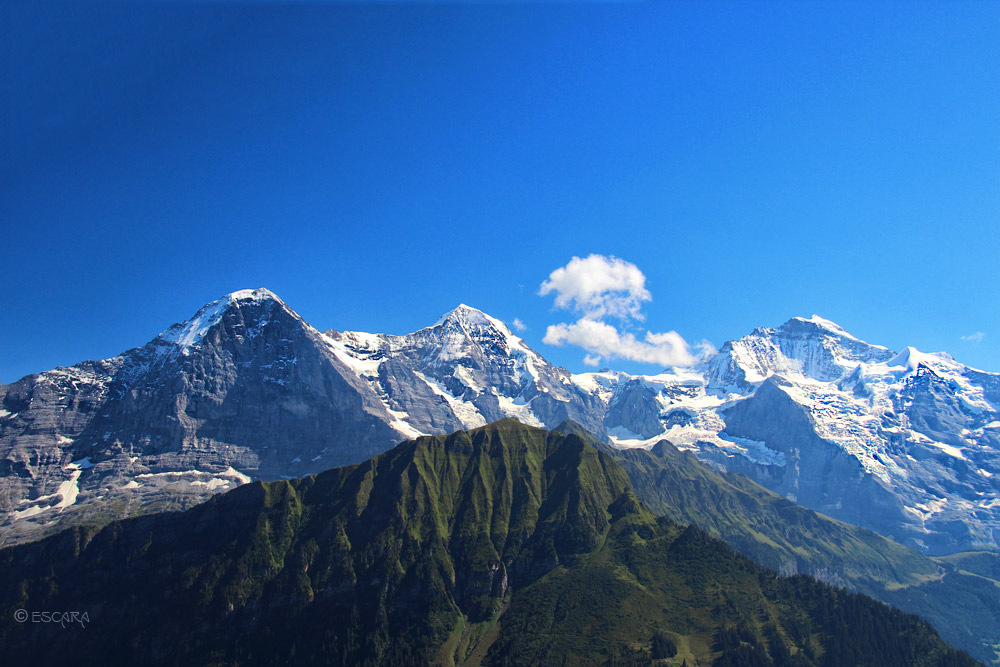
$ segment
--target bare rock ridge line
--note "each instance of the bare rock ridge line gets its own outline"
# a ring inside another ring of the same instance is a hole
[[[248,481],[297,477],[365,459],[408,438],[472,428],[507,417],[550,429],[569,419],[618,447],[649,447],[663,438],[719,469],[742,472],[772,490],[810,508],[871,529],[929,554],[1000,547],[1000,375],[968,368],[945,354],[924,354],[910,347],[899,353],[860,340],[823,317],[793,318],[778,328],[760,328],[723,346],[717,355],[695,368],[669,368],[650,376],[610,371],[576,374],[550,364],[501,321],[463,304],[425,328],[405,336],[314,329],[268,289],[237,291],[207,305],[147,343],[115,357],[31,375],[0,389],[0,544],[11,544],[45,535],[65,526],[187,506]]]

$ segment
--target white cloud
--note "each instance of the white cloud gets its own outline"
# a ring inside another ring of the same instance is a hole
[[[515,318],[511,323],[515,330],[519,331],[523,331],[527,329],[527,326],[519,318]]]
[[[543,342],[555,346],[568,344],[580,347],[589,353],[584,361],[589,365],[597,365],[602,357],[610,359],[617,358],[663,366],[690,366],[699,362],[703,355],[695,355],[685,340],[675,331],[660,333],[647,332],[643,340],[639,340],[631,333],[622,334],[617,328],[607,323],[587,318],[582,318],[573,324],[562,323],[548,326]]]
[[[628,332],[622,333],[618,327],[603,320],[611,316],[626,322],[645,320],[640,310],[641,304],[653,298],[645,286],[645,276],[636,265],[615,257],[592,254],[585,258],[573,257],[567,265],[557,269],[541,284],[538,294],[542,296],[555,292],[555,307],[579,312],[582,316],[573,324],[562,323],[548,326],[543,342],[553,346],[573,345],[585,349],[584,365],[598,366],[603,359],[621,359],[665,366],[691,366],[717,353],[714,347],[706,341],[696,344],[693,349],[677,331],[661,333],[647,331],[641,339]]]
[[[539,295],[556,294],[555,307],[576,310],[586,318],[594,320],[607,316],[623,318],[645,319],[639,310],[642,302],[648,301],[652,298],[645,286],[645,277],[635,264],[614,257],[592,254],[585,258],[573,257],[566,266],[556,269],[540,286]]]
[[[962,341],[969,342],[977,343],[981,342],[984,338],[986,334],[983,332],[975,332],[975,333],[965,336],[960,337]]]
[[[697,352],[696,356],[698,359],[703,361],[715,356],[718,352],[717,348],[711,342],[706,339],[704,339],[693,346]]]

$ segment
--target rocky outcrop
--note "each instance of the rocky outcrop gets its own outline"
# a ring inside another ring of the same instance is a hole
[[[769,448],[784,454],[784,465],[760,466],[741,456],[709,456],[732,472],[741,472],[753,478],[766,479],[768,488],[802,505],[839,518],[851,524],[867,526],[901,543],[913,534],[901,534],[900,527],[912,523],[905,514],[900,500],[873,475],[868,475],[858,460],[840,448],[818,436],[806,408],[792,399],[782,388],[783,382],[773,375],[751,396],[722,411],[726,424],[726,434],[766,443]],[[920,532],[914,525],[907,533]]]
[[[635,380],[623,384],[618,389],[610,402],[604,418],[604,426],[610,430],[621,428],[644,439],[649,439],[663,433],[663,423],[660,418],[659,409],[655,391],[643,381]]]

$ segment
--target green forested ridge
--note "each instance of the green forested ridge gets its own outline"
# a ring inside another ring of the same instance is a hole
[[[693,453],[681,451],[664,440],[650,449],[617,450],[602,444],[578,425],[567,422],[556,428],[561,432],[575,433],[599,449],[612,453],[627,471],[637,496],[653,513],[683,524],[692,523],[720,538],[757,563],[787,574],[806,573],[919,614],[931,622],[946,640],[984,661],[1000,662],[1000,554],[975,552],[938,558],[930,558],[868,530],[840,522],[800,506],[768,490],[743,475],[721,473],[699,461]]]
[[[0,643],[6,663],[50,664],[71,654],[76,664],[248,664],[441,665],[661,664],[666,652],[675,663],[735,665],[973,665],[975,661],[946,645],[926,622],[864,597],[828,587],[808,577],[779,578],[693,526],[684,527],[641,506],[621,465],[579,436],[551,433],[506,420],[475,430],[407,442],[364,463],[296,480],[246,485],[188,511],[116,522],[102,529],[74,528],[42,541],[0,551],[2,617]],[[88,611],[87,627],[11,622],[16,609]]]

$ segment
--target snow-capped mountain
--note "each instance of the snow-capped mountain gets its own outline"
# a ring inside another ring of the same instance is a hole
[[[463,304],[440,318],[434,325],[405,336],[331,331],[324,332],[339,359],[352,368],[359,379],[366,381],[388,410],[397,417],[399,430],[409,436],[473,428],[507,417],[514,417],[527,425],[552,427],[569,418],[597,431],[601,430],[601,401],[576,387],[568,370],[552,365],[530,348],[501,321]]]
[[[888,360],[894,354],[883,346],[871,345],[856,338],[834,323],[815,315],[809,319],[794,317],[777,329],[759,328],[741,339],[727,342],[716,356],[709,360],[704,371],[712,392],[722,394],[747,392],[771,375],[795,374],[826,382],[840,379],[846,370],[852,369],[863,363],[876,363]]]
[[[762,328],[727,344],[701,368],[684,372],[677,370],[641,380],[655,397],[645,403],[649,410],[631,419],[627,433],[610,433],[620,446],[645,446],[663,437],[728,470],[740,472],[806,506],[938,554],[968,548],[995,548],[1000,542],[1000,450],[1000,375],[973,370],[944,354],[924,354],[910,347],[899,353],[857,339],[832,322],[816,316],[792,319],[776,329]],[[593,384],[601,374],[574,376],[580,385]],[[654,412],[663,429],[655,434]]]
[[[365,459],[417,434],[449,432],[512,416],[530,424],[553,427],[569,417],[600,431],[601,404],[573,384],[567,370],[551,366],[498,320],[462,305],[429,327],[406,336],[316,331],[269,290],[237,291],[202,307],[190,320],[171,326],[147,344],[113,358],[31,375],[0,389],[0,509],[7,517],[0,527],[0,544],[34,538],[71,523],[105,520],[151,510],[186,507],[249,480],[300,476]]]
[[[202,308],[190,319],[167,329],[147,344],[112,358],[28,376],[0,390],[0,508],[8,518],[0,528],[0,539],[15,540],[44,533],[67,523],[114,518],[141,511],[188,506],[204,499],[207,494],[228,489],[257,477],[268,478],[305,474],[323,468],[360,460],[392,446],[402,438],[382,404],[330,348],[327,340],[267,289],[237,291]]]
[[[742,473],[806,506],[934,553],[981,547],[1000,549],[1000,375],[970,369],[944,354],[925,354],[909,348],[900,353],[861,341],[828,320],[795,318],[776,328],[760,328],[728,344],[702,366],[639,376],[610,371],[574,375],[547,362],[501,321],[463,304],[430,326],[405,336],[315,329],[268,290],[239,290],[202,308],[189,320],[172,326],[145,345],[112,358],[30,376],[0,388],[0,508],[7,516],[0,528],[0,543],[30,539],[65,525],[189,505],[248,480],[299,476],[362,460],[409,437],[468,429],[506,417],[551,429],[568,418],[621,447],[649,446],[663,438],[719,467]]]

